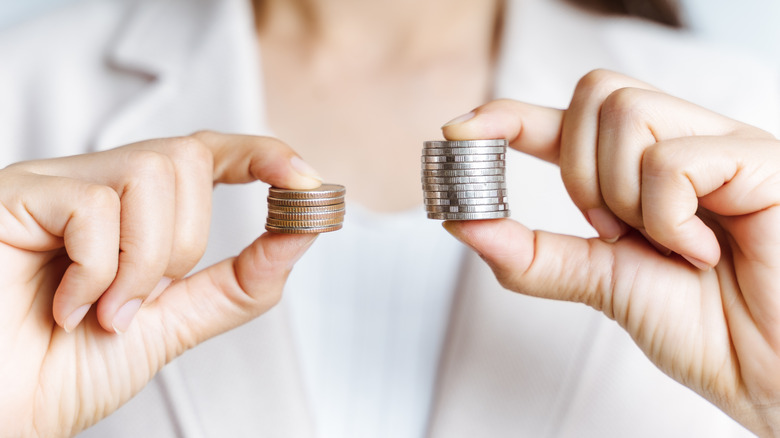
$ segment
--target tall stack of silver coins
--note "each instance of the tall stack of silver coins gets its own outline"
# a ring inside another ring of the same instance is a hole
[[[268,206],[268,215],[265,227],[269,232],[288,234],[309,234],[329,232],[338,230],[342,228],[345,211],[345,205],[344,201],[345,191],[344,186],[333,184],[324,184],[317,188],[309,190],[294,190],[271,187],[267,198]]]
[[[505,162],[507,141],[502,139],[490,140],[448,141],[426,141],[422,153],[422,185],[427,218],[441,220],[472,220],[506,218],[510,216],[505,179]]]

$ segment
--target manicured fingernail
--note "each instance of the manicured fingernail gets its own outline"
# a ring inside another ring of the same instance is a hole
[[[314,242],[318,235],[316,234],[310,234],[312,235],[301,236],[301,240],[299,243],[299,247],[297,253],[289,260],[289,266],[292,270],[292,268]],[[304,237],[308,237],[310,239],[305,241]]]
[[[711,266],[705,262],[702,261],[696,258],[685,255],[682,255],[682,257],[694,266],[699,269],[703,271],[709,271],[711,268]]]
[[[307,163],[297,156],[293,156],[290,160],[291,165],[296,172],[305,177],[316,179],[317,181],[322,182],[322,179],[316,170]]]
[[[464,114],[453,119],[443,125],[442,128],[462,123],[469,120],[473,118],[476,114],[473,110],[471,112]]]
[[[620,223],[612,213],[603,208],[595,208],[587,211],[586,214],[589,221],[598,233],[601,239],[609,243],[614,243],[619,239],[622,229]]]
[[[75,329],[78,325],[84,318],[92,305],[88,304],[82,306],[78,308],[69,315],[66,319],[64,323],[64,330],[68,333]]]
[[[161,279],[149,295],[146,300],[147,303],[151,302],[157,299],[168,286],[172,283],[173,279],[168,277],[162,277]]]
[[[143,300],[139,298],[127,302],[116,313],[112,323],[112,327],[116,333],[124,333],[129,327],[134,317],[140,308]]]
[[[672,251],[668,248],[661,244],[651,237],[649,235],[643,228],[640,232],[647,241],[660,253],[665,256],[669,256]]]
[[[471,245],[460,237],[457,232],[457,224],[452,221],[444,221],[442,224],[443,228],[460,242],[469,247],[471,247]]]

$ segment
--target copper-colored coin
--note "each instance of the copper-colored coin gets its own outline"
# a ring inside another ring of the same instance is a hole
[[[282,234],[316,234],[329,232],[338,230],[342,228],[342,224],[332,226],[324,227],[312,227],[308,228],[294,227],[290,228],[273,226],[266,224],[265,229],[270,232]]]
[[[272,211],[280,213],[308,213],[331,212],[344,210],[346,205],[342,202],[337,204],[318,206],[293,206],[273,205],[269,205],[269,212]]]
[[[328,205],[343,204],[344,200],[343,196],[338,197],[317,199],[285,199],[270,197],[267,198],[268,205],[282,206],[303,207],[328,206]]]
[[[345,189],[344,186],[335,184],[324,184],[317,188],[306,190],[296,190],[273,187],[269,187],[269,197],[281,199],[313,199],[330,198],[343,197],[345,193]]]
[[[314,220],[286,220],[270,218],[266,218],[266,224],[276,227],[295,228],[327,227],[343,223],[343,217],[339,217],[337,218]]]
[[[269,209],[268,213],[268,217],[271,218],[283,220],[298,221],[305,221],[340,218],[344,218],[345,213],[344,209],[332,211],[316,212],[281,212]]]

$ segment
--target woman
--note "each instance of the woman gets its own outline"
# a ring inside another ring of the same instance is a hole
[[[713,143],[733,156],[731,134],[752,147],[739,158],[770,177],[777,174],[776,142],[767,134],[654,91],[643,82],[592,68],[607,67],[660,82],[663,88],[705,104],[713,89],[745,98],[721,103],[729,113],[765,127],[777,109],[753,99],[767,82],[759,73],[741,74],[742,63],[728,63],[653,25],[595,14],[553,1],[380,3],[267,1],[253,6],[243,1],[157,1],[131,3],[92,2],[7,34],[0,50],[13,67],[0,73],[6,125],[3,162],[104,149],[104,153],[14,165],[4,171],[3,265],[10,266],[3,342],[5,387],[0,421],[9,435],[74,435],[109,414],[142,388],[162,366],[190,347],[262,314],[258,319],[192,351],[169,365],[141,394],[83,436],[474,436],[640,436],[747,433],[698,397],[659,374],[611,321],[587,308],[499,293],[490,271],[419,213],[419,143],[438,136],[440,122],[497,96],[570,108],[566,113],[511,101],[495,101],[449,123],[443,132],[450,138],[508,137],[518,149],[560,165],[564,183],[575,205],[550,201],[568,198],[557,169],[517,155],[510,157],[513,216],[531,227],[578,235],[592,235],[578,208],[603,240],[570,240],[539,233],[534,254],[527,229],[508,221],[450,224],[446,228],[484,256],[507,288],[545,297],[585,302],[619,321],[657,365],[757,433],[769,435],[775,390],[760,367],[773,368],[771,296],[745,302],[762,317],[751,327],[747,312],[737,313],[746,331],[728,332],[722,309],[742,309],[739,290],[721,283],[748,235],[717,241],[697,224],[697,246],[685,241],[667,216],[645,217],[637,190],[608,190],[641,186],[636,170],[655,142],[693,133],[718,137],[684,150],[697,151]],[[265,194],[250,187],[219,187],[211,208],[211,184],[261,180],[284,187],[305,188],[317,185],[321,174],[348,187],[350,213],[344,231],[321,236],[291,275],[283,304],[274,308],[288,270],[312,242],[312,237],[264,235],[245,250],[263,224]],[[771,190],[758,204],[723,212],[715,195],[701,205],[719,215],[746,215],[747,229],[716,217],[715,230],[756,229],[767,242],[778,238]],[[688,174],[697,185],[702,173],[661,164],[702,163],[704,152],[671,161],[665,152],[649,169]],[[752,260],[766,261],[770,273],[740,272],[740,285],[761,291],[771,273],[772,247]],[[204,129],[276,136],[295,147],[296,153],[277,140],[203,132],[184,138],[151,141]],[[692,213],[690,192],[670,194],[685,207],[649,211]],[[202,259],[210,207],[214,212],[208,252]],[[761,192],[762,185],[737,184],[737,193]],[[728,181],[731,159],[720,163],[718,176]],[[621,286],[638,277],[655,289]],[[58,35],[57,41],[35,42],[45,31]],[[724,306],[719,298],[721,285],[734,299]],[[207,270],[185,277],[197,262]],[[625,126],[653,127],[626,132]]]

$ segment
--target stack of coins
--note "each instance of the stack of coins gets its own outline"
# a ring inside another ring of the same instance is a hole
[[[505,218],[510,216],[507,200],[505,176],[505,158],[507,141],[502,139],[492,140],[447,141],[426,141],[422,153],[422,186],[424,193],[424,200],[428,218],[442,220],[472,220]]]
[[[308,234],[335,231],[342,228],[345,211],[345,205],[344,200],[345,190],[344,186],[332,184],[324,184],[317,188],[309,190],[294,190],[271,187],[267,198],[268,206],[268,215],[265,228],[271,232],[287,234]]]

